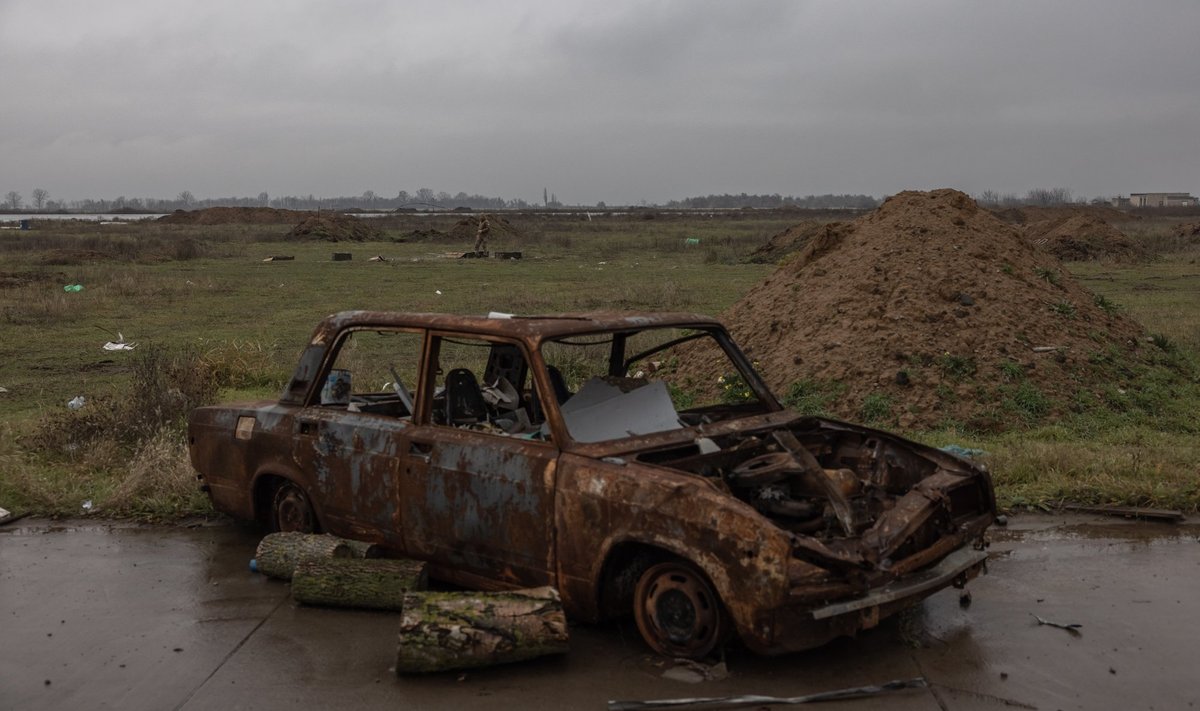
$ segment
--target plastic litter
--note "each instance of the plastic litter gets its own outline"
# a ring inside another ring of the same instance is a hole
[[[80,292],[84,290],[84,286],[80,284],[72,284],[66,285],[63,288],[65,292]]]
[[[941,451],[960,457],[970,459],[978,458],[987,454],[986,450],[972,448],[968,448],[955,444],[951,444],[940,448]]]
[[[102,347],[104,351],[128,351],[132,350],[136,347],[136,343],[126,343],[122,333],[118,332],[117,335],[117,341],[110,341],[105,343]]]
[[[87,512],[93,510],[93,503],[91,499],[88,499],[83,502],[81,507],[83,511]]]
[[[84,396],[80,395],[72,399],[67,403],[67,407],[72,410],[79,410],[86,404],[86,400]]]
[[[259,573],[257,559],[252,558],[249,563],[249,568],[252,573]]]

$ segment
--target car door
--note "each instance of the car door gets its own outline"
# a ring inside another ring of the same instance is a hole
[[[464,370],[484,374],[491,345],[500,341],[447,333],[430,335],[427,401],[433,404],[418,425],[406,433],[410,445],[401,480],[401,517],[404,523],[407,549],[413,554],[436,563],[443,577],[462,580],[483,579],[521,586],[554,584],[554,546],[553,511],[557,449],[551,442],[536,439],[535,429],[518,433],[504,433],[492,421],[450,424],[451,417],[434,400],[448,401],[453,393],[437,392],[451,372]],[[522,396],[519,408],[526,407],[528,397]],[[513,342],[509,342],[505,353],[511,353]],[[520,392],[523,383],[511,383]]]
[[[412,415],[393,382],[409,380],[403,391],[415,391],[422,336],[420,332],[358,329],[340,336],[318,382],[324,383],[295,417],[293,454],[297,467],[307,475],[309,492],[321,511],[327,528],[332,532],[357,539],[383,542],[402,551],[404,544],[401,510],[399,505],[401,465],[409,449],[408,432],[413,429]]]

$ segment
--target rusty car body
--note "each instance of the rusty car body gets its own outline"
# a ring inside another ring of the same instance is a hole
[[[320,530],[381,545],[395,555],[427,560],[434,578],[485,589],[555,585],[570,616],[589,622],[632,614],[647,644],[663,654],[701,658],[735,633],[753,652],[770,654],[807,649],[879,624],[879,620],[945,587],[962,584],[985,568],[985,530],[996,516],[992,483],[985,469],[953,455],[866,427],[798,414],[783,408],[718,321],[699,315],[598,313],[539,317],[465,316],[358,311],[337,313],[318,324],[279,400],[205,407],[192,411],[189,428],[191,462],[217,510],[284,530]],[[686,393],[678,365],[704,348],[716,353],[723,365]],[[339,367],[352,350],[362,366],[395,376],[376,391],[355,387],[366,379]],[[404,335],[406,353],[354,349],[354,337]],[[456,351],[475,353],[478,371],[449,367]],[[410,363],[407,376],[396,370],[400,358]]]

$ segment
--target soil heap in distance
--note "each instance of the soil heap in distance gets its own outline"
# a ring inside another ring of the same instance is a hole
[[[234,224],[260,224],[293,223],[311,214],[310,212],[266,207],[215,207],[191,211],[177,210],[158,219],[158,222],[170,224],[205,225]]]
[[[338,213],[327,212],[308,216],[294,227],[286,237],[290,239],[316,239],[334,242],[353,241],[376,241],[382,239],[382,232],[377,228],[357,218]]]
[[[880,208],[840,229],[824,231],[721,316],[776,392],[794,405],[842,418],[918,430],[955,425],[993,432],[1066,411],[1074,404],[1114,386],[1114,364],[1141,357],[1142,328],[1074,281],[1055,258],[1033,246],[1016,227],[1002,222],[960,191],[945,189],[928,192],[904,192],[890,198]],[[694,359],[683,364],[678,375],[685,386],[711,389],[715,364]]]
[[[1133,241],[1116,228],[1097,216],[1081,212],[1073,215],[1026,223],[1025,235],[1036,245],[1048,251],[1062,261],[1138,261],[1147,259],[1148,255],[1143,246]]]

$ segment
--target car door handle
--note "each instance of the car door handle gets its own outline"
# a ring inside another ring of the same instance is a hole
[[[432,444],[411,442],[409,449],[409,455],[411,459],[427,464],[431,461]]]

